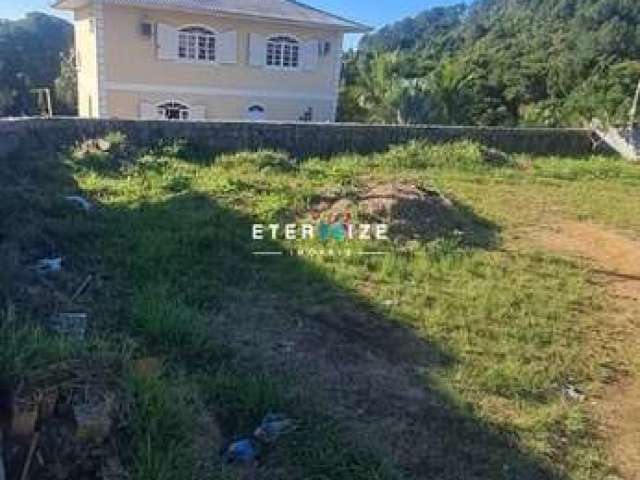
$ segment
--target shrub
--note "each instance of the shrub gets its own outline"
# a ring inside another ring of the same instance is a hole
[[[290,171],[296,169],[296,164],[295,160],[291,159],[287,153],[267,150],[262,150],[255,152],[245,152],[221,155],[216,160],[216,164],[226,170],[230,170],[236,168],[241,168],[245,170],[256,170],[270,172],[277,172]]]
[[[413,141],[404,145],[394,146],[387,152],[378,156],[377,163],[395,168],[421,168],[454,166],[465,169],[471,169],[486,168],[492,166],[505,166],[513,164],[507,155],[495,150],[486,148],[476,143],[467,141],[442,144],[432,144],[421,141]],[[496,161],[499,157],[500,161]]]

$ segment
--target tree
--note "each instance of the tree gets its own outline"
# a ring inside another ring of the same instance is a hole
[[[60,74],[54,83],[55,113],[66,115],[77,115],[77,70],[75,62],[75,52],[73,47],[65,54],[61,55],[61,61]]]
[[[586,123],[596,117],[605,123],[623,125],[629,122],[629,113],[632,109],[634,95],[640,76],[640,61],[630,61],[611,65],[584,82],[577,88],[567,100],[564,108],[566,116],[574,115],[573,123],[581,122]]]
[[[358,81],[350,93],[359,107],[367,112],[368,121],[375,123],[397,123],[399,118],[398,101],[401,94],[401,81],[395,71],[398,61],[398,55],[391,53],[380,54],[376,53],[358,62]]]
[[[365,100],[364,91],[376,86],[367,100],[360,103],[358,117],[364,119],[395,118],[443,123],[472,123],[486,125],[515,125],[578,126],[589,122],[592,116],[626,124],[638,79],[634,65],[640,57],[640,2],[633,0],[473,0],[467,7],[430,9],[414,17],[383,28],[361,40],[358,74],[345,78],[345,92],[360,92],[360,98]],[[393,68],[381,67],[379,59],[394,56]],[[354,101],[353,95],[343,95],[344,100]]]
[[[430,114],[432,121],[445,124],[460,124],[469,122],[473,99],[471,93],[470,86],[474,79],[473,75],[464,71],[461,65],[452,61],[443,63],[427,77],[425,88],[432,100],[431,104],[438,109]]]
[[[72,40],[73,28],[67,21],[41,13],[30,13],[24,18],[16,21],[0,20],[0,116],[34,114],[34,99],[30,90],[34,88],[53,88],[55,79],[60,75],[60,55],[68,50]]]

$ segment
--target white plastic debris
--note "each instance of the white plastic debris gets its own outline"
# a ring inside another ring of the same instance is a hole
[[[568,400],[580,402],[585,400],[586,396],[583,392],[576,387],[572,385],[566,385],[563,390],[564,397]]]
[[[56,273],[62,271],[62,260],[61,256],[56,258],[46,258],[38,260],[36,267],[37,271],[41,274]]]
[[[281,414],[267,414],[264,418],[261,424],[254,432],[254,437],[264,443],[273,443],[281,436],[295,430],[295,425],[293,421],[285,415]]]
[[[92,210],[93,206],[89,201],[84,198],[80,196],[65,196],[64,198],[68,201],[74,203],[78,205],[83,209],[88,212]]]
[[[0,480],[6,480],[7,476],[6,475],[6,471],[4,461],[4,457],[3,436],[3,432],[0,428]]]
[[[51,330],[57,333],[71,337],[81,339],[85,338],[88,324],[88,314],[84,313],[60,313],[51,317],[48,325]]]
[[[0,443],[0,480],[6,480],[6,474],[4,466],[3,450],[2,443]]]

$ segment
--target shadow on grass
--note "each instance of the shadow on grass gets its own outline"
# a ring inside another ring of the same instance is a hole
[[[242,370],[284,379],[290,395],[296,398],[312,397],[321,409],[344,428],[345,436],[365,449],[384,453],[413,478],[514,478],[525,479],[557,477],[542,462],[519,450],[514,437],[487,424],[436,385],[430,373],[456,362],[455,358],[349,288],[340,285],[306,259],[294,256],[260,257],[253,255],[254,250],[281,251],[283,244],[266,240],[257,245],[251,239],[251,227],[255,220],[202,195],[186,193],[164,202],[104,209],[103,213],[110,237],[104,252],[111,252],[110,264],[123,286],[133,292],[129,315],[135,329],[148,338],[156,354],[169,354],[190,368],[198,353],[206,351],[210,340],[231,350]],[[300,453],[301,443],[293,443],[285,459],[307,479],[321,474],[334,478],[368,478],[357,474],[359,466],[334,464],[316,452]],[[256,411],[230,408],[232,413],[218,411],[226,435],[258,421],[259,416],[242,420],[230,417]],[[244,393],[239,383],[231,397],[235,403],[251,402],[251,389]],[[314,435],[314,426],[306,426],[298,435]],[[292,415],[305,407],[294,403]],[[222,401],[216,392],[210,392],[211,398]],[[315,443],[307,441],[310,450]]]
[[[41,180],[53,189],[42,197],[42,207],[32,221],[43,222],[30,233],[10,236],[3,230],[3,242],[40,241],[47,226],[52,229],[45,242],[67,256],[93,249],[106,265],[104,290],[97,299],[104,309],[95,316],[104,322],[97,330],[137,333],[151,354],[166,357],[188,373],[200,377],[199,384],[220,421],[225,435],[229,437],[259,421],[266,408],[286,407],[293,416],[306,419],[297,433],[283,444],[286,450],[267,459],[263,478],[277,478],[280,460],[291,478],[397,478],[392,472],[404,471],[411,478],[475,479],[500,478],[536,479],[560,477],[542,461],[519,449],[512,435],[492,427],[441,388],[430,373],[457,362],[449,352],[421,337],[382,308],[372,305],[348,286],[340,285],[311,262],[292,256],[265,258],[253,256],[256,246],[251,240],[251,226],[255,220],[204,195],[182,193],[162,202],[131,205],[100,205],[90,221],[98,224],[90,237],[74,238],[88,220],[75,214],[53,227],[50,219],[58,211],[46,208],[46,202],[60,194],[54,189],[64,187],[64,195],[76,188],[70,171],[59,176],[53,171],[43,174],[39,165],[37,174],[25,172],[29,179],[28,190],[40,188]],[[277,386],[290,391],[275,393],[255,379],[269,376],[283,381]],[[23,198],[2,206],[19,225],[17,212],[28,199]],[[162,452],[174,448],[173,439],[156,439]],[[35,245],[27,261],[47,252],[44,246]],[[259,249],[281,250],[280,242],[264,242]],[[338,434],[326,427],[331,420],[338,423]],[[14,296],[13,289],[8,287],[6,296]],[[233,369],[220,369],[231,362]],[[386,470],[385,463],[397,465]]]

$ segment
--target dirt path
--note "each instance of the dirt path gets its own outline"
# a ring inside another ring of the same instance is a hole
[[[243,308],[242,329],[237,328],[238,320],[231,311],[224,311],[212,319],[215,331],[239,354],[241,363],[295,379],[289,393],[292,398],[306,397],[313,391],[313,402],[322,406],[327,414],[338,422],[347,439],[357,447],[380,453],[397,470],[407,474],[391,476],[381,472],[378,478],[453,479],[475,479],[494,478],[507,462],[517,478],[535,480],[555,478],[547,466],[519,449],[511,440],[461,408],[437,383],[432,383],[429,374],[453,361],[446,352],[416,336],[413,331],[374,311],[346,294],[343,303],[331,302],[325,306],[295,307],[284,297],[258,299],[254,296],[245,303],[255,308],[255,314]],[[271,465],[265,465],[257,480],[284,478],[270,470]],[[287,478],[301,478],[289,472]]]
[[[634,240],[622,234],[592,223],[564,221],[556,223],[547,230],[538,230],[532,235],[533,239],[549,250],[581,257],[593,265],[593,280],[607,289],[613,301],[613,310],[602,317],[607,321],[608,338],[612,348],[617,348],[612,354],[613,358],[624,359],[628,372],[624,372],[608,387],[601,394],[595,403],[595,415],[601,425],[603,437],[607,439],[612,459],[625,480],[640,480],[640,378],[637,374],[640,370],[640,287],[640,240]]]

